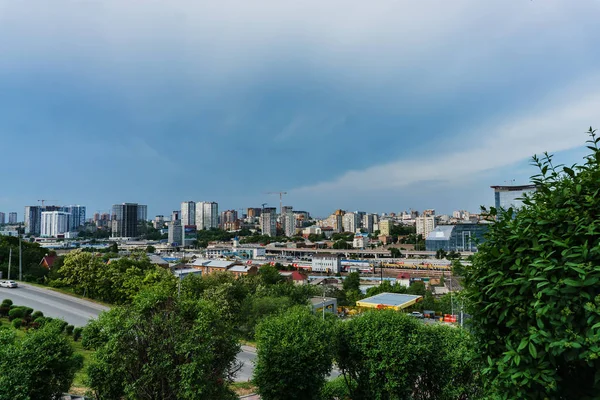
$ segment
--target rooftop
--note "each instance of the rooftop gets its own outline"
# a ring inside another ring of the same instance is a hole
[[[377,308],[392,308],[398,310],[406,308],[418,302],[422,299],[422,296],[414,295],[391,293],[382,293],[359,301],[355,304],[360,307]]]

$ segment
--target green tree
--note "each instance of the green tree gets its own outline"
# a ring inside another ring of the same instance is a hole
[[[470,336],[463,330],[447,327],[426,325],[404,314],[393,311],[372,311],[338,325],[335,337],[335,358],[345,380],[351,399],[443,399],[478,398],[477,368],[471,361],[473,356]]]
[[[151,254],[155,253],[156,249],[154,246],[150,245],[149,244],[146,248],[146,253],[151,253]]]
[[[109,252],[118,254],[119,252],[118,244],[116,242],[112,242],[112,243],[109,247]]]
[[[262,283],[269,285],[278,283],[284,280],[283,276],[280,274],[277,268],[269,264],[265,264],[260,267],[258,271],[258,275]]]
[[[115,399],[123,397],[129,399],[234,399],[235,395],[227,388],[235,369],[235,357],[239,349],[232,327],[222,316],[217,305],[185,296],[173,297],[171,288],[157,286],[138,295],[131,306],[114,308],[110,311],[102,314],[99,319],[88,324],[83,333],[84,344],[95,349],[88,372],[90,386],[98,399]]]
[[[22,340],[16,340],[14,332],[4,329],[0,329],[0,400],[53,399],[59,399],[70,387],[76,372],[82,365],[82,358],[75,354],[69,340],[62,333],[63,326],[60,320],[45,323],[43,327],[28,332]]]
[[[332,246],[333,249],[349,249],[352,247],[349,243],[344,240],[337,240],[339,241],[335,241]]]
[[[350,272],[343,281],[343,289],[346,291],[356,290],[359,291],[360,289],[360,274],[357,272]]]
[[[498,398],[541,399],[586,399],[597,398],[600,387],[600,336],[598,332],[600,325],[600,251],[600,227],[598,216],[600,205],[600,152],[595,132],[590,129],[589,153],[584,164],[568,167],[554,164],[551,156],[547,154],[542,159],[534,157],[533,162],[541,172],[531,178],[538,190],[524,198],[524,207],[518,210],[482,210],[497,219],[491,226],[473,261],[472,266],[465,266],[464,284],[473,308],[472,330],[477,338],[481,356],[487,364],[486,375],[496,389]]]
[[[331,329],[329,321],[322,321],[305,308],[294,308],[286,313],[275,317],[268,318],[259,324],[256,335],[258,355],[254,372],[254,381],[263,400],[300,399],[304,400],[319,399],[327,375],[331,369],[332,363]]]
[[[447,254],[447,252],[443,249],[438,249],[436,252],[436,259],[442,259],[446,258]]]
[[[390,248],[391,257],[394,258],[398,258],[402,257],[402,254],[400,249],[395,247],[391,247],[393,248]]]

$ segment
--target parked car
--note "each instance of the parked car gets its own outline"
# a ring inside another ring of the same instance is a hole
[[[409,315],[416,318],[422,319],[424,318],[424,314],[420,312],[416,311],[414,311],[409,314]]]
[[[0,281],[0,287],[13,288],[17,288],[18,286],[17,282],[10,280],[2,280],[4,281]]]

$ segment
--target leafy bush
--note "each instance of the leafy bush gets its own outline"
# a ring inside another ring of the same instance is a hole
[[[10,299],[5,299],[3,300],[1,305],[4,307],[4,306],[9,307],[13,305],[13,301]]]
[[[43,313],[40,311],[36,311],[34,312],[33,312],[31,316],[33,320],[36,320],[41,317],[44,317]]]
[[[82,327],[75,327],[73,331],[73,339],[74,341],[78,341],[80,339],[83,329]]]
[[[531,179],[538,189],[524,200],[524,205],[519,211],[490,209],[490,215],[496,217],[470,267],[465,267],[465,287],[471,302],[478,307],[471,311],[473,331],[478,340],[478,348],[487,365],[484,371],[500,398],[539,399],[586,399],[597,398],[600,388],[600,266],[600,226],[599,222],[600,196],[600,140],[590,128],[589,154],[584,164],[568,167],[554,164],[550,155],[532,160],[541,172]]]
[[[15,318],[19,318],[20,319],[24,318],[26,314],[26,310],[24,308],[20,307],[16,307],[16,308],[11,309],[8,314],[9,318],[9,321],[13,321]]]
[[[336,378],[325,383],[325,384],[321,392],[321,400],[350,400],[350,391],[343,375]],[[355,388],[355,383],[351,381],[351,385]]]
[[[74,326],[72,325],[67,325],[65,328],[65,332],[67,335],[71,335],[73,334]]]
[[[21,318],[16,318],[12,320],[12,326],[16,329],[22,328],[21,327],[23,322]]]

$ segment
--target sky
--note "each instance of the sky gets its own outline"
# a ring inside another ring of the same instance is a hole
[[[112,204],[126,202],[148,204],[149,217],[177,210],[182,201],[218,201],[220,210],[279,205],[279,197],[268,192],[287,191],[283,204],[324,217],[337,208],[381,213],[434,208],[441,214],[462,208],[476,213],[481,205],[493,205],[491,185],[524,184],[537,171],[529,165],[530,156],[548,151],[565,164],[581,163],[589,126],[600,127],[600,63],[599,38],[600,1],[596,0],[405,0],[256,0],[252,1],[154,0],[143,1],[115,0],[0,0],[0,153],[2,162],[0,212],[17,211],[21,220],[24,206],[49,198],[50,203],[87,205],[88,215],[109,210]]]

